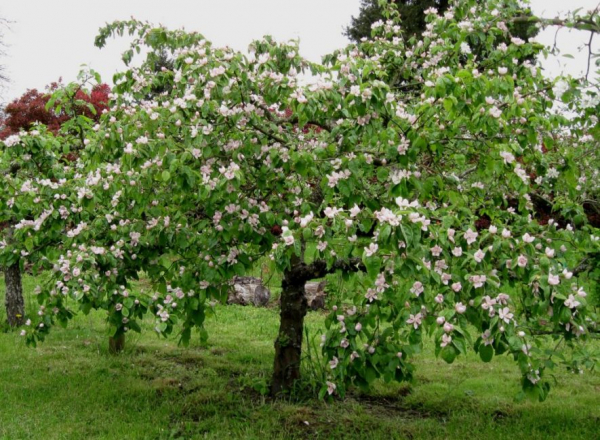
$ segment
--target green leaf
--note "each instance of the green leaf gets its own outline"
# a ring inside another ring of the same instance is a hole
[[[448,345],[442,349],[440,353],[442,359],[449,364],[453,363],[453,362],[458,354],[457,350],[452,345]]]
[[[160,262],[163,267],[167,269],[168,269],[171,267],[172,263],[172,259],[173,259],[172,255],[168,254],[163,254],[160,258]]]
[[[480,357],[483,362],[489,362],[492,360],[494,352],[492,345],[488,345],[482,344],[479,347],[479,353]]]
[[[374,280],[380,272],[382,262],[381,258],[372,256],[373,257],[364,257],[363,262],[365,265],[369,278]]]

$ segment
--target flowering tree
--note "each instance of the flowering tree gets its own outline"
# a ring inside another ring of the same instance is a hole
[[[179,327],[182,342],[188,342],[194,327],[202,329],[213,300],[224,299],[230,277],[244,273],[263,258],[272,258],[282,275],[281,322],[276,344],[272,393],[288,390],[300,374],[306,281],[338,272],[344,287],[332,300],[322,345],[330,373],[320,393],[343,395],[349,384],[365,387],[377,378],[402,381],[412,378],[413,360],[427,335],[435,340],[437,354],[449,363],[472,347],[486,363],[495,355],[510,354],[523,372],[523,391],[541,400],[548,394],[545,371],[560,362],[577,371],[596,362],[584,343],[597,329],[597,315],[587,293],[597,289],[598,230],[587,204],[597,204],[598,141],[597,116],[599,103],[597,85],[567,77],[554,84],[530,60],[546,51],[540,44],[510,36],[507,25],[511,21],[549,22],[518,15],[518,1],[492,0],[482,5],[466,0],[457,2],[441,16],[429,9],[422,41],[405,41],[392,8],[387,21],[375,24],[372,39],[326,56],[322,65],[302,60],[295,42],[280,44],[267,37],[251,44],[251,56],[212,46],[201,34],[169,30],[133,20],[103,27],[95,43],[101,47],[111,35],[129,32],[136,38],[124,58],[128,63],[139,45],[174,56],[174,67],[157,72],[147,63],[118,75],[109,111],[87,136],[74,173],[63,188],[48,190],[36,205],[31,191],[19,194],[24,204],[38,209],[37,223],[67,231],[52,277],[38,292],[42,308],[25,333],[30,344],[43,337],[57,317],[69,317],[66,298],[74,298],[83,310],[107,309],[114,339],[139,328],[137,321],[149,309],[157,318],[156,332],[167,335]],[[589,14],[558,23],[599,31],[598,15]],[[153,286],[152,292],[135,295],[130,284],[142,271]],[[419,89],[388,85],[401,66],[403,76],[418,81]],[[303,85],[297,74],[310,70],[311,82]],[[555,350],[545,350],[547,340],[556,340]],[[569,118],[556,110],[568,106]],[[62,209],[61,215],[42,215]]]
[[[4,185],[0,200],[0,268],[4,268],[5,276],[6,296],[5,301],[9,326],[18,326],[24,322],[24,304],[21,279],[22,257],[36,258],[31,252],[46,251],[51,252],[55,244],[61,242],[61,229],[46,230],[34,237],[27,231],[15,231],[14,226],[20,229],[25,224],[39,231],[43,220],[52,212],[47,210],[41,218],[34,217],[28,203],[38,204],[43,198],[39,195],[49,188],[57,190],[66,182],[65,171],[69,170],[83,144],[84,133],[93,121],[101,116],[99,112],[106,110],[108,85],[98,84],[88,91],[79,84],[64,86],[55,83],[50,89],[55,93],[52,99],[49,94],[41,95],[35,90],[30,91],[7,107],[0,138],[4,138],[3,147],[0,151],[0,172]],[[24,203],[21,194],[28,194],[34,198],[26,198]],[[52,134],[60,132],[60,143]],[[81,76],[83,85],[91,78]]]

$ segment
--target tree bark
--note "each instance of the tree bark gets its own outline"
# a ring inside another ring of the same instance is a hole
[[[271,387],[271,394],[275,396],[284,392],[291,390],[295,381],[300,378],[300,367],[302,351],[303,330],[304,318],[307,312],[308,305],[305,293],[305,283],[310,280],[324,277],[326,275],[337,271],[350,272],[365,271],[366,269],[360,258],[353,258],[335,261],[329,268],[324,260],[317,260],[308,265],[302,262],[298,257],[292,261],[292,267],[284,273],[282,284],[280,322],[280,326],[278,336],[275,342],[275,354],[274,369]]]
[[[300,378],[300,368],[302,348],[304,318],[307,312],[307,303],[304,286],[305,281],[304,277],[295,277],[293,270],[284,273],[284,278],[282,282],[280,325],[278,336],[275,342],[275,354],[274,369],[271,387],[271,394],[275,396],[290,390],[296,380]]]
[[[5,303],[8,323],[12,327],[17,327],[23,325],[25,312],[23,294],[21,272],[19,262],[18,262],[4,269],[5,275]]]
[[[122,333],[117,336],[112,337],[114,336],[109,337],[109,353],[112,354],[117,354],[123,351],[125,346],[125,335],[126,334]]]

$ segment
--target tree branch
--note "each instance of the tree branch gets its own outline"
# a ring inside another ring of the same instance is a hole
[[[361,259],[354,257],[356,258],[344,259],[340,259],[334,262],[332,266],[328,268],[327,263],[323,260],[317,260],[310,264],[301,263],[294,266],[286,275],[285,282],[289,284],[302,284],[313,279],[321,278],[328,274],[335,273],[336,271],[351,272],[367,271]]]
[[[582,17],[578,17],[574,20],[568,20],[556,18],[551,19],[529,16],[522,16],[514,17],[511,21],[514,23],[540,23],[545,26],[554,26],[567,27],[579,30],[589,31],[595,33],[600,33],[600,25],[592,19],[593,15],[588,18]]]

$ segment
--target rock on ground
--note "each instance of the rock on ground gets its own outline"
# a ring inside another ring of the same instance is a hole
[[[326,281],[322,281],[320,282],[307,282],[305,285],[305,294],[309,307],[313,310],[325,309],[325,304],[326,294],[325,289],[326,285]]]
[[[271,294],[267,287],[264,286],[261,279],[252,277],[242,277],[236,276],[231,280],[232,286],[229,293],[227,304],[252,305],[259,307],[267,305],[270,299]]]

